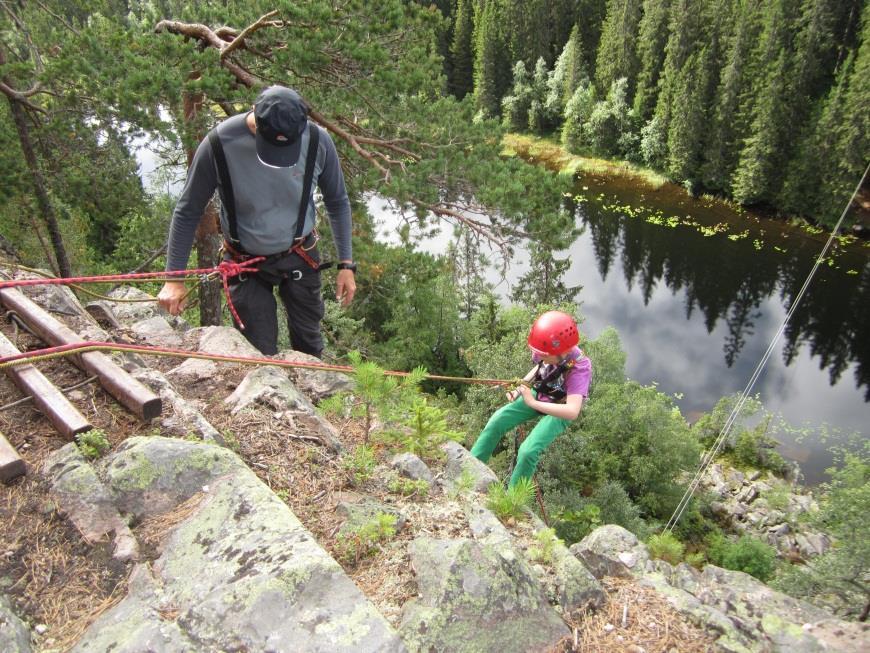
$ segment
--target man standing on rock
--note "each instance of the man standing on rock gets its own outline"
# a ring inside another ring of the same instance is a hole
[[[221,196],[221,226],[224,237],[225,260],[240,262],[264,255],[256,274],[230,278],[230,299],[243,324],[242,334],[259,350],[266,355],[277,353],[278,323],[274,287],[286,309],[292,348],[319,357],[324,347],[320,326],[324,313],[315,225],[314,184],[320,189],[329,218],[339,260],[335,298],[347,307],[355,294],[354,264],[352,258],[350,205],[335,145],[326,131],[308,120],[308,108],[295,90],[274,85],[260,92],[252,111],[234,116],[220,123],[198,146],[181,196],[175,208],[170,229],[167,259],[167,271],[185,270],[198,223],[216,188]],[[167,281],[158,295],[159,304],[175,316],[184,309],[186,289],[182,281]]]

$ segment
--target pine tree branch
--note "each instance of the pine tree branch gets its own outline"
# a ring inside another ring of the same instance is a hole
[[[223,61],[235,50],[245,46],[245,39],[256,31],[262,28],[271,26],[280,27],[284,23],[281,21],[270,21],[268,19],[277,14],[278,10],[274,10],[262,16],[254,23],[245,28],[221,50],[220,58]]]
[[[222,53],[230,44],[221,38],[212,30],[203,24],[191,23],[184,23],[179,21],[161,20],[155,27],[155,33],[167,32],[183,36],[187,39],[192,38],[198,40],[201,46],[213,47]],[[254,87],[258,83],[255,77],[233,62],[221,57],[221,64],[237,78],[240,82],[249,87]]]
[[[36,4],[45,12],[52,17],[65,26],[70,31],[77,36],[81,36],[81,33],[71,24],[60,15],[55,13],[40,0],[35,0]]]
[[[4,81],[0,81],[0,90],[10,101],[20,103],[31,110],[45,114],[47,114],[46,110],[28,100],[28,96],[32,95],[38,92],[41,85],[37,84],[27,92],[18,91],[10,86]]]

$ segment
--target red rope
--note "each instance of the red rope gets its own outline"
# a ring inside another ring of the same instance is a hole
[[[142,354],[163,355],[212,360],[233,363],[276,365],[274,366],[354,373],[353,366],[304,361],[290,361],[265,357],[251,357],[217,354],[133,344],[96,341],[82,341],[20,353],[0,358],[0,369],[23,364],[29,360],[37,361],[62,356],[100,350],[125,351]],[[496,386],[511,384],[511,380],[431,375],[427,374],[425,378],[433,380],[454,381]],[[384,370],[384,375],[404,377],[409,376],[409,372]]]
[[[138,273],[62,278],[18,279],[0,281],[0,290],[7,288],[42,285],[70,285],[80,283],[94,283],[133,280],[144,280],[163,279],[167,277],[186,277],[218,273],[221,277],[224,290],[229,310],[241,329],[245,328],[232,302],[229,290],[228,279],[245,273],[256,273],[257,269],[254,265],[266,259],[261,256],[249,259],[242,262],[228,261],[223,261],[217,266],[210,268],[190,269],[174,271]]]

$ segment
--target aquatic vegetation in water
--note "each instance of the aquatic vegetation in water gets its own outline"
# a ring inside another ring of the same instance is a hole
[[[602,213],[633,219],[638,218],[649,224],[663,227],[674,228],[681,226],[690,228],[705,237],[712,237],[723,233],[730,241],[735,242],[750,238],[750,229],[744,229],[737,233],[728,233],[737,226],[723,221],[710,226],[699,223],[689,213],[682,217],[674,215],[666,216],[662,210],[635,203],[629,204],[616,195],[607,195],[603,191],[593,195],[588,193],[590,186],[584,185],[581,189],[586,192],[573,195],[565,194],[578,203],[594,202]],[[716,198],[704,197],[708,209],[716,203],[723,204],[739,215],[747,213],[733,203],[722,201]],[[823,228],[798,222],[794,225],[801,231],[814,236],[826,232]],[[835,259],[845,252],[836,246],[823,262],[833,269],[839,269]],[[760,251],[764,248],[766,231],[762,228],[752,240],[753,249]],[[835,244],[839,246],[851,245],[858,240],[853,234],[836,236]],[[774,245],[774,250],[782,254],[790,252],[787,247]],[[777,239],[788,239],[791,234],[777,232]],[[760,223],[759,218],[753,217],[756,223]],[[870,241],[862,246],[870,247]],[[859,274],[855,270],[847,274]]]

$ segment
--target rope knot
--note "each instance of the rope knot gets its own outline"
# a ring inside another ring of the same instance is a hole
[[[255,264],[265,260],[265,257],[260,256],[238,262],[231,260],[224,260],[218,266],[218,270],[225,283],[227,279],[246,273],[256,273],[257,271]]]
[[[266,259],[263,255],[237,262],[232,260],[223,260],[217,267],[217,271],[221,275],[222,283],[226,298],[228,307],[231,313],[238,324],[240,330],[244,330],[245,327],[232,302],[227,279],[247,273],[255,273],[258,271],[256,264]]]

